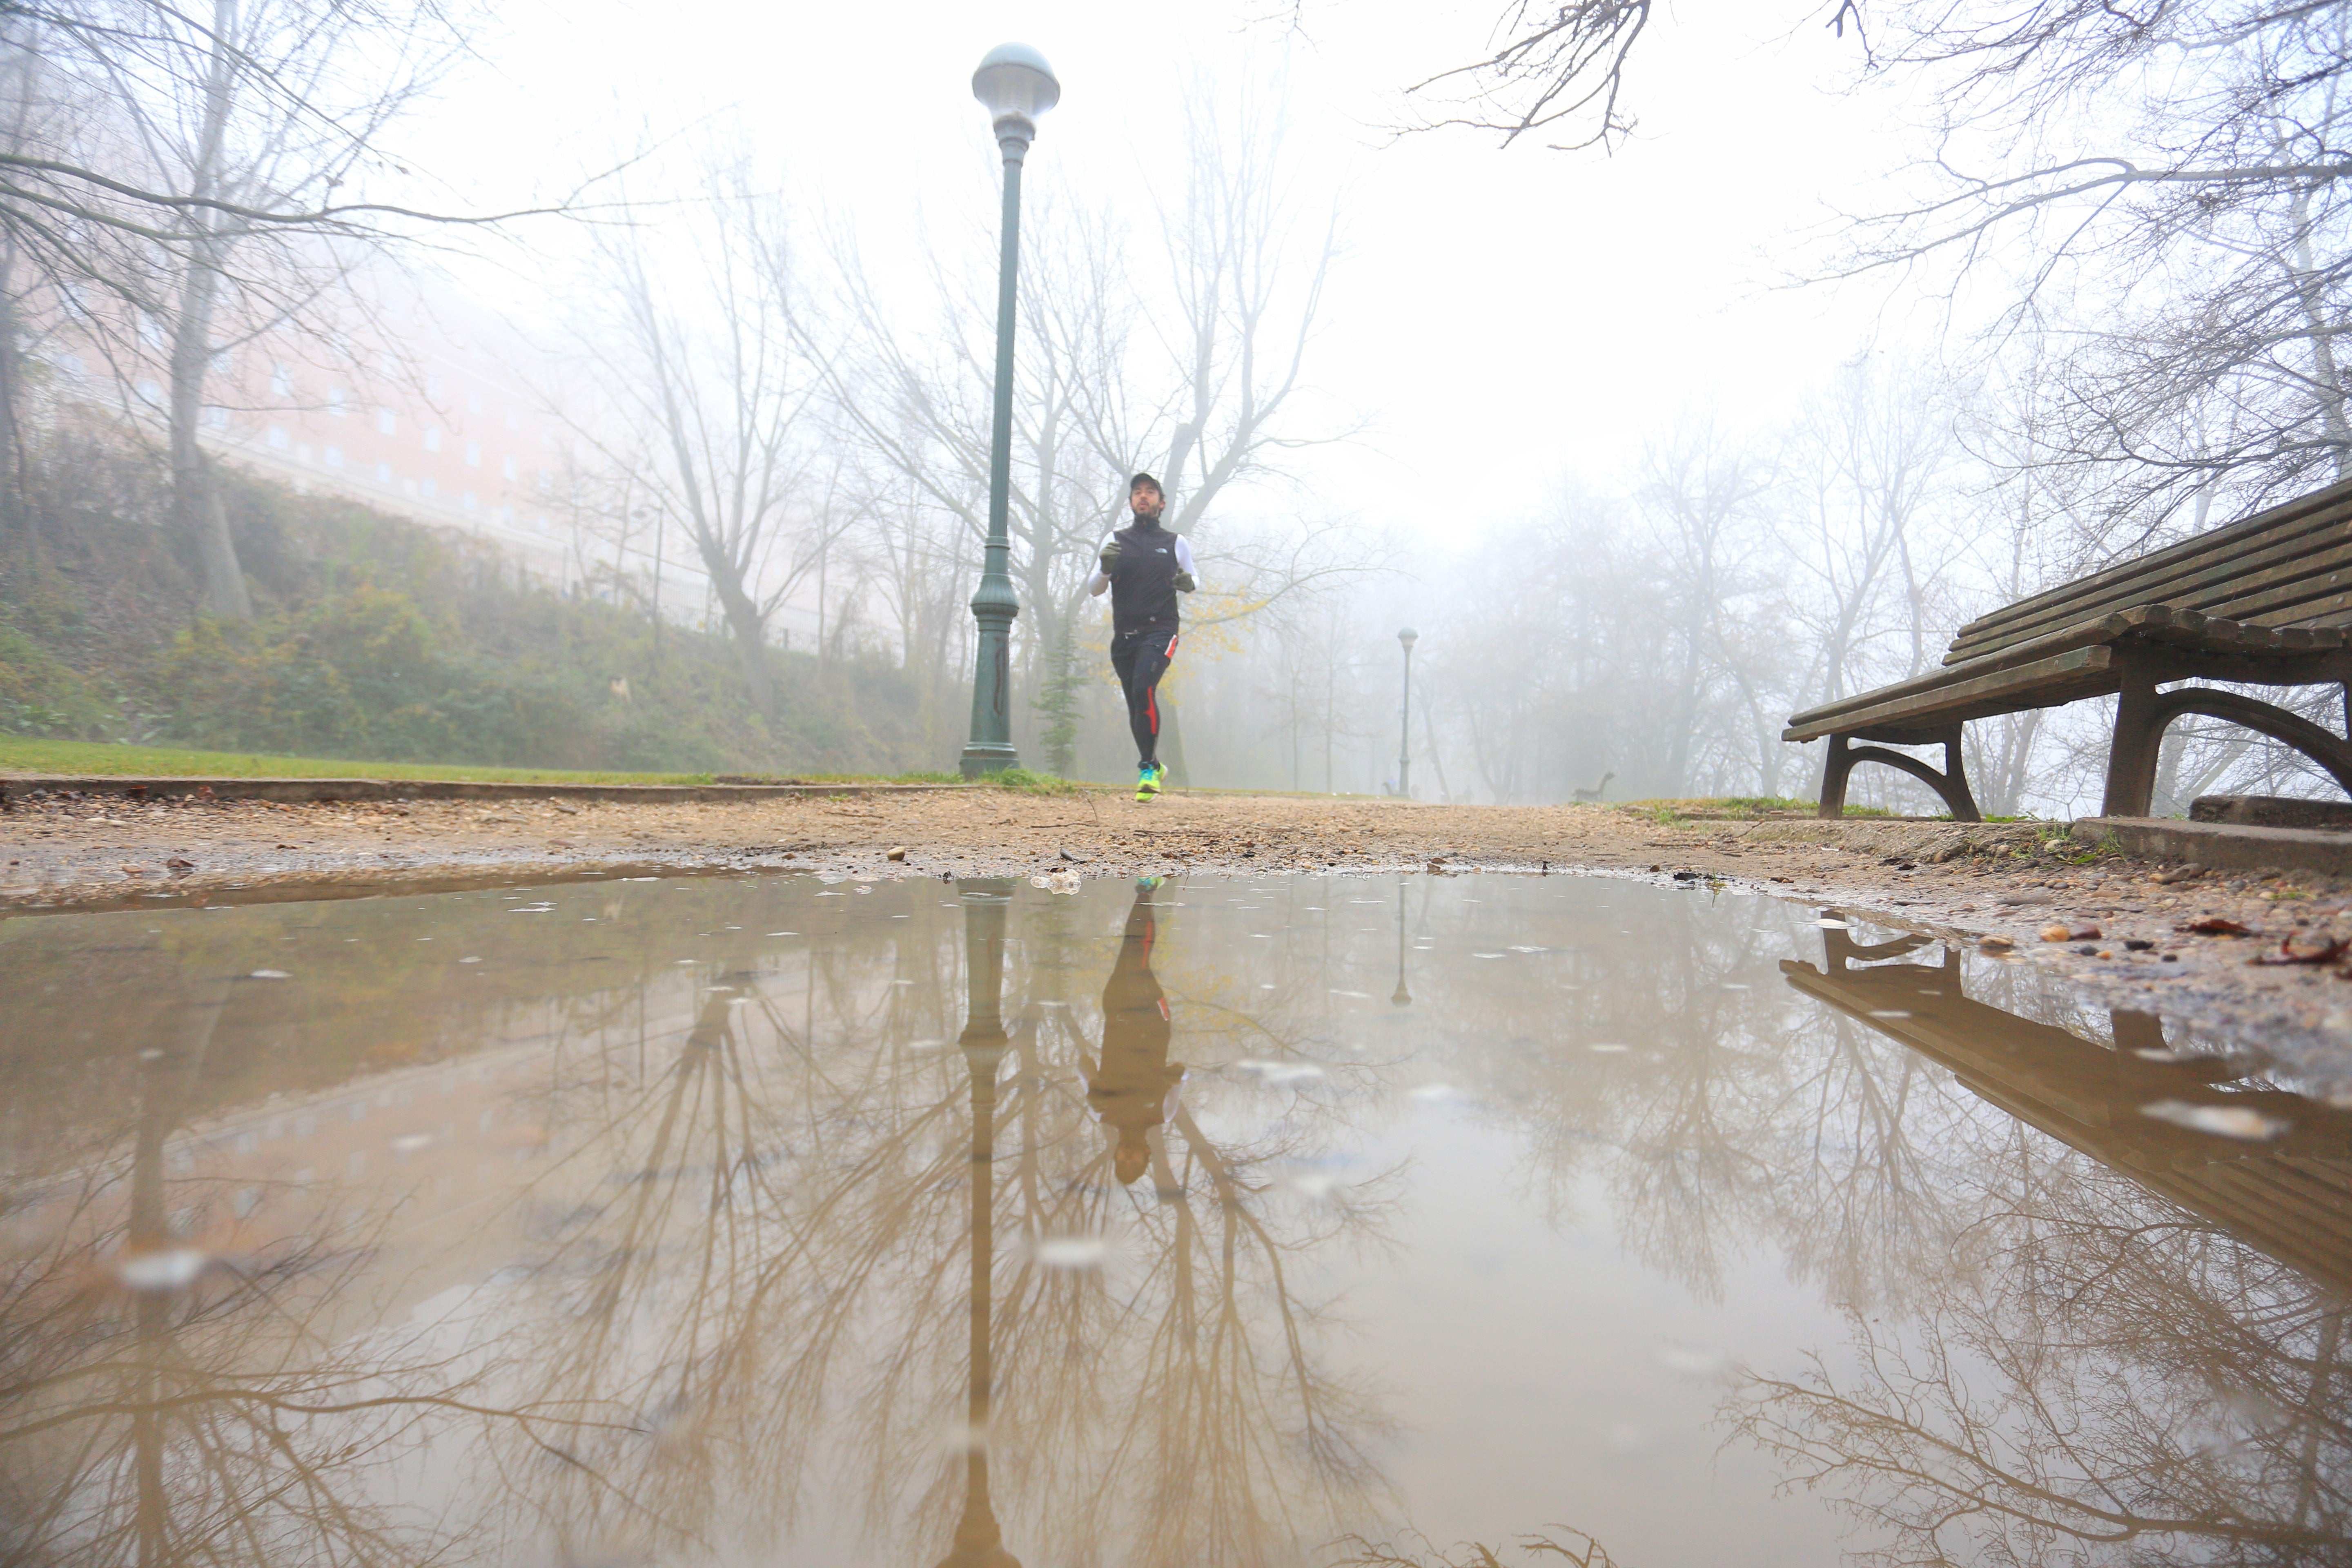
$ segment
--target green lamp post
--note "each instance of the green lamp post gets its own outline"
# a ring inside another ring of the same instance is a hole
[[[1008,514],[1021,170],[1040,115],[1058,102],[1059,84],[1043,55],[1023,44],[1004,44],[986,55],[971,79],[974,96],[989,110],[1003,159],[1002,243],[990,479],[989,524],[981,583],[970,604],[979,627],[970,738],[961,758],[961,772],[968,778],[1012,767],[1018,763],[1010,732],[1010,632],[1021,608],[1010,577]]]

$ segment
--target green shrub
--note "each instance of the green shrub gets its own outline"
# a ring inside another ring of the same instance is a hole
[[[0,622],[0,730],[20,734],[85,740],[105,739],[119,723],[119,710],[93,682],[52,655],[23,631]]]

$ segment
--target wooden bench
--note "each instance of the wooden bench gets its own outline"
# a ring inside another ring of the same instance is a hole
[[[2352,740],[2277,706],[2235,692],[2194,686],[2158,692],[2158,685],[2188,679],[2283,686],[2338,684],[2352,719],[2352,482],[2346,482],[1998,610],[1960,628],[1938,671],[1793,714],[1782,740],[1796,743],[1828,737],[1818,814],[1841,816],[1850,769],[1865,760],[1895,766],[1935,787],[1957,821],[1982,820],[1965,775],[1960,739],[1966,721],[2120,693],[2102,815],[2143,817],[2150,809],[2161,736],[2175,718],[2196,712],[2245,726],[2295,748],[2321,764],[2352,795]],[[1885,745],[1944,747],[1942,770]]]

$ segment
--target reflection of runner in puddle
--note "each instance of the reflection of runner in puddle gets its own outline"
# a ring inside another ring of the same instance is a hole
[[[1185,1067],[1167,1060],[1172,1032],[1169,1005],[1150,965],[1157,933],[1153,896],[1162,881],[1157,877],[1139,879],[1117,961],[1103,994],[1104,1033],[1098,1061],[1087,1068],[1088,1102],[1115,1140],[1114,1170],[1120,1184],[1132,1184],[1145,1173],[1152,1158],[1149,1137],[1170,1115]]]

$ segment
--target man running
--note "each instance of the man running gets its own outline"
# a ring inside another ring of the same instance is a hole
[[[1150,802],[1160,792],[1166,772],[1156,754],[1160,716],[1155,689],[1171,662],[1179,637],[1178,594],[1196,591],[1193,559],[1186,541],[1160,526],[1165,499],[1159,482],[1149,473],[1138,473],[1130,481],[1131,526],[1110,534],[1099,550],[1099,569],[1087,584],[1090,596],[1111,591],[1114,626],[1110,659],[1122,685],[1139,758],[1137,801]]]

